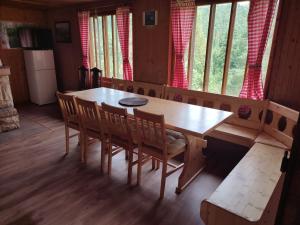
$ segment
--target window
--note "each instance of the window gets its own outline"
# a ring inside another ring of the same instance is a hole
[[[104,16],[95,16],[91,17],[89,22],[90,26],[90,64],[91,68],[96,67],[102,70],[103,76],[108,77],[113,77],[123,79],[123,63],[122,56],[118,34],[117,28],[116,17],[115,15],[106,15]],[[129,60],[132,67],[132,61],[132,13],[130,13],[129,46]]]
[[[189,88],[195,90],[205,91],[213,93],[224,94],[235,96],[239,95],[243,83],[247,61],[248,43],[248,38],[247,21],[250,1],[235,1],[226,3],[207,5],[203,5],[197,6],[197,10],[195,20],[195,25],[190,42],[190,46],[185,55],[185,65],[189,82]],[[265,79],[275,24],[275,19],[273,19],[272,26],[269,37],[267,46],[264,57],[262,73],[263,82]],[[276,18],[278,3],[273,17]]]

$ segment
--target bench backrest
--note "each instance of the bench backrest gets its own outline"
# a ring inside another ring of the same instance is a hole
[[[266,116],[264,122],[263,130],[268,134],[283,143],[290,149],[291,149],[292,144],[295,131],[297,122],[299,117],[299,112],[286,107],[271,101],[269,101],[266,112]]]
[[[101,79],[101,87],[113,88],[112,87],[112,78],[104,77],[99,78]]]
[[[164,97],[164,86],[162,85],[148,83],[138,82],[133,82],[133,87],[134,93],[141,94],[141,95],[145,95],[153,97],[162,98]]]
[[[197,105],[234,112],[234,116],[230,118],[227,122],[230,123],[250,128],[257,129],[262,129],[263,121],[265,114],[265,109],[267,106],[267,101],[260,101],[248,99],[242,99],[237,97],[221,95],[198,91],[188,90],[178,88],[170,87],[166,87],[165,92],[165,98],[171,100]]]
[[[115,89],[129,92],[133,92],[133,82],[128,80],[116,79],[118,78],[112,78],[112,88]]]

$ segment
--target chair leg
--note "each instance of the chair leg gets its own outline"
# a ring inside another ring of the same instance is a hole
[[[159,169],[160,167],[160,161],[158,159],[156,162],[156,169]]]
[[[166,181],[167,169],[167,161],[164,160],[163,162],[162,173],[161,182],[160,195],[160,199],[163,199],[164,198],[165,186]]]
[[[132,176],[132,172],[133,156],[133,149],[130,149],[125,151],[128,151],[128,179],[127,181],[128,185],[131,185]]]
[[[81,146],[81,139],[82,141],[81,136],[81,132],[79,132],[78,137],[78,146]]]
[[[128,158],[128,152],[129,151],[125,150],[125,160],[128,160],[129,156]]]
[[[154,170],[156,166],[156,161],[153,157],[152,159],[152,170]]]
[[[70,153],[69,152],[69,129],[65,124],[65,135],[66,149],[66,154]]]
[[[112,160],[112,145],[110,142],[108,145],[108,173],[109,177],[111,174]]]
[[[85,148],[84,143],[84,135],[82,131],[81,130],[79,136],[80,142],[79,140],[80,144],[80,148],[81,158],[81,162],[84,162],[84,153],[85,149],[83,148]]]
[[[141,150],[139,148],[138,153],[138,158],[137,173],[137,185],[140,185],[141,184],[141,180],[142,166],[142,162],[143,154]],[[153,164],[152,165],[153,167]]]
[[[104,172],[105,156],[107,145],[103,139],[101,142],[101,159],[100,172],[102,173]]]
[[[84,135],[83,140],[84,143],[83,144],[84,148],[83,146],[82,159],[82,160],[85,164],[87,161],[87,153],[88,143],[88,139],[87,135]]]

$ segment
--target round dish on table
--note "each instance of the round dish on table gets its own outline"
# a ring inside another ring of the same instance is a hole
[[[148,103],[148,99],[139,97],[131,97],[129,98],[124,98],[120,100],[119,99],[119,104],[123,106],[127,106],[131,107],[140,106],[146,105]]]

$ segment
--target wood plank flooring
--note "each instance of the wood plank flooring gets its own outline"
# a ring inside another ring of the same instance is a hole
[[[69,155],[65,156],[65,143],[63,123],[56,105],[51,105],[40,107],[28,105],[19,108],[22,128],[5,133],[0,134],[0,225],[120,225],[138,225],[142,224],[149,225],[181,225],[185,224],[194,225],[203,224],[199,215],[201,201],[212,193],[243,155],[243,151],[232,150],[233,154],[229,157],[224,157],[225,153],[212,157],[207,167],[183,193],[176,195],[175,191],[180,171],[167,178],[165,197],[163,201],[158,201],[160,182],[160,171],[151,171],[151,163],[146,164],[143,168],[142,183],[139,187],[126,185],[127,177],[127,167],[124,154],[119,154],[113,158],[111,178],[100,174],[100,143],[89,145],[88,160],[86,166],[80,162],[79,146],[76,137],[71,142]],[[136,166],[134,172],[134,179],[136,174]]]

